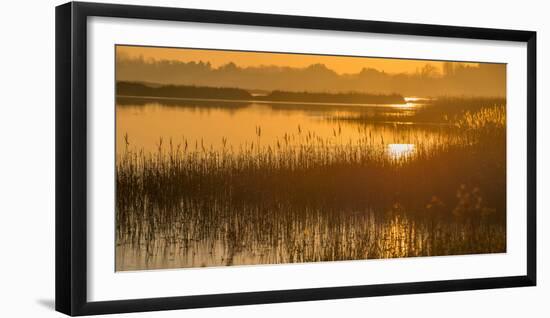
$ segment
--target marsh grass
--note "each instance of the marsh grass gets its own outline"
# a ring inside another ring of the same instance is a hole
[[[332,136],[321,138],[312,131],[304,131],[300,126],[271,143],[262,142],[262,127],[258,125],[254,142],[236,145],[226,139],[222,140],[222,148],[215,148],[199,140],[159,140],[156,152],[145,152],[132,146],[131,139],[127,135],[117,158],[116,173],[116,214],[117,270],[183,267],[330,261],[504,252],[506,248],[506,149],[504,105],[466,110],[445,129],[456,130],[454,134],[443,133],[429,144],[420,136],[412,136],[415,146],[413,153],[401,156],[390,156],[378,139],[358,124],[357,132],[361,137],[354,141],[342,139],[340,124],[335,124]]]
[[[505,111],[506,99],[499,97],[439,97],[422,101],[412,109],[405,104],[398,111],[382,112],[363,112],[356,116],[340,117],[339,120],[363,123],[389,123],[393,122],[397,123],[402,122],[413,123],[417,125],[425,125],[429,124],[442,125],[456,125],[465,120],[465,116],[476,114],[478,120],[483,121],[494,120],[496,116],[505,121]],[[499,113],[492,113],[495,111]]]

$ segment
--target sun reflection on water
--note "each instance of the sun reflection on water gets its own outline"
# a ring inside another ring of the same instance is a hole
[[[394,159],[398,159],[405,158],[411,155],[415,152],[415,145],[413,144],[388,144],[388,146],[387,151],[390,157]]]

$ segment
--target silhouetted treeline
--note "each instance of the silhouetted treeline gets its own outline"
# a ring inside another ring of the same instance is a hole
[[[117,82],[116,92],[118,96],[132,96],[153,97],[176,98],[214,99],[235,100],[251,100],[285,102],[303,102],[326,103],[340,103],[359,104],[364,103],[381,104],[404,103],[403,97],[397,94],[383,95],[367,94],[354,92],[333,94],[329,93],[298,92],[274,91],[266,95],[260,96],[254,96],[244,89],[234,88],[206,87],[176,85],[160,85],[130,82]]]
[[[401,104],[406,102],[401,95],[395,94],[386,95],[374,94],[369,94],[353,92],[345,93],[321,93],[299,92],[274,91],[265,96],[258,96],[255,98],[259,100],[274,101],[303,102],[332,103],[367,104]]]
[[[172,85],[156,86],[148,85],[140,83],[126,82],[117,82],[116,91],[117,95],[130,96],[164,97],[175,98],[197,98],[220,99],[229,99],[244,100],[251,99],[252,95],[245,90],[236,88],[201,87],[193,86]]]
[[[249,90],[253,89],[266,90],[325,92],[333,93],[354,91],[363,93],[388,94],[396,93],[405,96],[440,96],[444,95],[477,96],[496,96],[501,97],[506,95],[506,66],[502,64],[481,64],[474,66],[461,63],[446,63],[441,71],[430,64],[414,73],[391,74],[371,68],[365,67],[357,74],[339,74],[328,68],[323,64],[315,64],[305,68],[280,67],[276,66],[241,67],[232,63],[216,68],[207,62],[186,62],[162,60],[154,61],[147,61],[143,59],[131,59],[118,57],[117,62],[117,81],[149,82],[162,84],[207,86],[214,87],[234,87]]]

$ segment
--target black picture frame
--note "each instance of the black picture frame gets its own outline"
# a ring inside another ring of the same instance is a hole
[[[56,226],[56,310],[69,315],[84,315],[210,307],[377,296],[528,286],[536,286],[536,32],[526,31],[371,21],[235,12],[160,7],[71,2],[56,7]],[[87,100],[87,18],[91,16],[209,23],[343,31],[403,35],[510,41],[527,43],[527,194],[527,273],[523,276],[500,277],[370,285],[204,295],[91,302],[87,300]]]

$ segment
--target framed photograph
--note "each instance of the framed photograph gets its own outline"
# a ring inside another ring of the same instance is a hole
[[[56,310],[71,315],[84,315],[421,293],[527,286],[536,285],[536,32],[526,31],[170,8],[72,2],[56,7]]]

